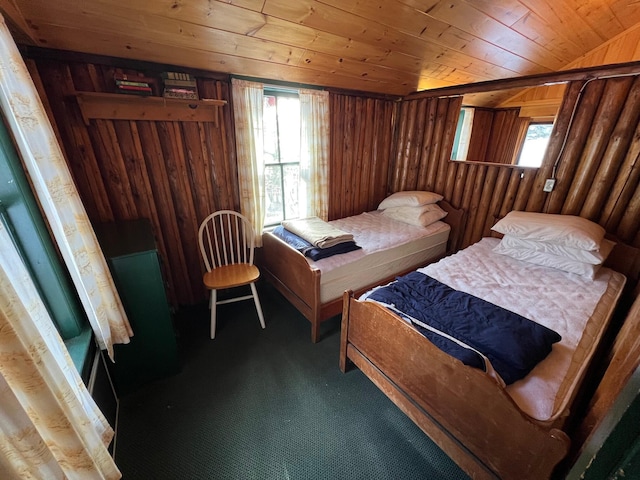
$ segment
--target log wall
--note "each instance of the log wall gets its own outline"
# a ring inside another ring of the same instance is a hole
[[[230,105],[217,108],[217,122],[186,122],[111,120],[91,120],[89,125],[85,125],[74,92],[107,92],[114,72],[113,67],[90,63],[38,60],[29,62],[31,72],[54,120],[81,198],[91,221],[96,223],[145,218],[151,220],[163,266],[169,299],[172,304],[192,304],[207,297],[201,281],[203,268],[197,244],[197,233],[200,222],[211,212],[220,209],[238,209],[239,201],[235,154],[235,146]],[[198,78],[198,87],[201,98],[230,100],[229,82],[208,78]]]
[[[463,237],[463,247],[488,234],[495,221],[513,209],[582,215],[602,224],[610,233],[639,248],[640,188],[640,124],[640,84],[631,77],[590,81],[581,93],[584,82],[572,82],[568,87],[542,169],[535,170],[495,164],[454,162],[449,160],[461,98],[420,98],[404,101],[339,92],[330,93],[331,122],[329,219],[334,219],[374,209],[389,192],[419,189],[441,192],[454,206],[467,209],[469,218]],[[114,67],[101,64],[39,57],[27,61],[56,128],[83,201],[92,223],[148,217],[152,222],[164,268],[170,301],[176,306],[193,304],[207,298],[201,283],[202,267],[195,239],[199,222],[211,211],[225,208],[238,209],[238,189],[231,103],[218,109],[217,122],[184,122],[92,120],[85,125],[74,92],[107,92]],[[231,101],[228,77],[212,73],[198,79],[201,96]],[[555,159],[559,156],[556,189],[550,194],[542,192],[543,181],[551,176]],[[483,149],[498,151],[498,146],[485,143]],[[576,98],[580,103],[569,126]]]
[[[454,206],[465,208],[470,216],[463,237],[463,246],[467,246],[490,234],[490,227],[510,210],[518,210],[579,215],[603,225],[610,234],[635,247],[640,247],[640,110],[639,99],[640,79],[635,76],[581,82],[571,82],[568,86],[541,169],[529,169],[503,165],[450,161],[446,154],[434,155],[431,150],[438,144],[449,144],[455,127],[451,112],[456,108],[454,100],[427,98],[403,101],[398,120],[398,137],[390,171],[392,176],[391,191],[424,188],[443,194]],[[546,179],[551,177],[558,155],[559,159],[556,169],[556,187],[552,193],[544,193],[542,188]],[[435,138],[432,132],[437,126],[447,126]],[[579,105],[573,115],[576,100]]]
[[[330,133],[329,203],[329,220],[340,218],[376,209],[379,203],[386,195],[391,153],[393,146],[395,124],[399,103],[391,100],[332,93],[330,99],[331,128]]]

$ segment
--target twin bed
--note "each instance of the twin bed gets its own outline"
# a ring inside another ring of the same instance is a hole
[[[460,226],[464,219],[464,210],[454,208],[445,201],[438,203],[448,214],[445,218],[426,227],[408,225],[375,211],[329,222],[333,226],[355,235],[360,250],[315,261],[310,260],[271,232],[263,233],[263,259],[260,266],[262,274],[311,322],[311,339],[315,344],[320,338],[320,326],[322,322],[341,313],[343,291],[348,290],[361,293],[381,283],[389,281],[397,275],[413,270],[443,256],[456,248],[459,241]]]
[[[625,283],[623,275],[607,268],[597,268],[592,278],[522,261],[493,251],[501,240],[490,237],[454,254],[459,230],[457,223],[464,220],[464,214],[441,202],[450,212],[447,217],[454,226],[437,226],[426,236],[435,241],[424,255],[409,255],[407,261],[389,260],[378,275],[355,273],[353,263],[344,268],[346,273],[332,276],[332,269],[321,270],[278,239],[264,235],[265,253],[272,257],[274,248],[278,249],[277,257],[267,259],[267,274],[278,288],[312,323],[312,340],[318,340],[319,322],[342,311],[342,323],[339,366],[344,373],[352,363],[366,375],[434,441],[473,478],[538,479],[550,478],[559,462],[568,454],[570,443],[566,430],[568,420],[591,363],[605,334]],[[467,365],[436,347],[402,314],[368,298],[373,285],[385,285],[398,275],[417,269],[421,273],[456,290],[511,311],[557,332],[561,338],[546,356],[523,378],[506,385],[500,377]],[[376,262],[376,255],[362,264],[366,273]],[[343,298],[336,300],[339,289],[343,290]]]

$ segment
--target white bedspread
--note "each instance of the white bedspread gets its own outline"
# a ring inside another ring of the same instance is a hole
[[[427,227],[412,226],[383,215],[381,211],[372,211],[353,216],[331,221],[330,224],[339,229],[353,234],[354,239],[361,249],[315,261],[305,258],[311,266],[321,271],[321,302],[325,303],[340,298],[346,289],[357,290],[419,265],[444,254],[450,229],[448,224],[438,221]]]
[[[329,223],[336,228],[351,233],[356,243],[362,248],[358,250],[344,254],[333,256],[316,261],[308,259],[310,264],[321,270],[324,275],[343,265],[350,264],[372,254],[410,243],[416,240],[431,236],[442,231],[449,231],[449,226],[440,220],[427,227],[420,227],[407,224],[382,215],[382,211],[372,211],[345,218],[334,220]]]
[[[484,238],[479,242],[441,261],[418,270],[453,288],[473,295],[512,311],[557,331],[562,337],[561,342],[554,345],[552,353],[536,367],[527,377],[507,387],[507,392],[524,412],[541,421],[550,421],[563,412],[554,410],[562,406],[562,402],[557,402],[556,397],[571,364],[573,353],[581,339],[586,326],[610,281],[625,283],[623,275],[606,268],[600,269],[593,280],[559,270],[533,265],[494,253],[492,249],[500,241],[496,238]]]

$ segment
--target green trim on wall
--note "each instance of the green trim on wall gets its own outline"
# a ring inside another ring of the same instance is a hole
[[[43,300],[63,339],[71,338],[80,334],[87,321],[68,273],[61,261],[44,220],[10,136],[4,123],[0,121],[0,217],[10,233]]]
[[[638,450],[640,443],[640,366],[634,373],[600,424],[584,446],[582,453],[566,477],[566,480],[597,480],[621,478],[639,478],[634,476],[620,476],[625,472],[638,471]]]

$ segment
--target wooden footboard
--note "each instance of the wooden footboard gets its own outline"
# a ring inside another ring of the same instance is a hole
[[[265,253],[261,270],[265,276],[276,288],[288,300],[311,322],[312,328],[311,337],[314,344],[319,339],[320,315],[321,311],[320,298],[320,271],[311,267],[303,255],[272,234],[266,233],[262,236],[263,244],[263,249]]]
[[[442,449],[473,478],[532,479],[538,480],[549,478],[555,467],[567,454],[570,442],[568,436],[560,430],[544,428],[523,414],[503,389],[491,378],[479,370],[464,365],[459,361],[441,351],[396,315],[376,303],[356,301],[351,292],[345,292],[343,300],[342,332],[340,351],[340,368],[345,371],[349,360],[357,366]]]

